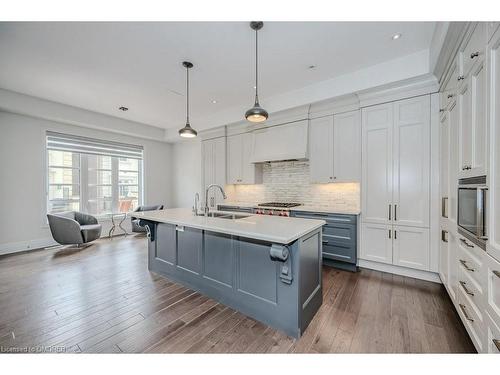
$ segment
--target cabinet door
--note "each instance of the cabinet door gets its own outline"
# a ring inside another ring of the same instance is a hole
[[[402,226],[394,226],[393,237],[393,264],[400,266],[423,270],[429,270],[430,251],[429,234],[429,228],[422,228]]]
[[[393,183],[392,160],[393,114],[393,104],[390,103],[364,108],[362,113],[362,205],[363,209],[362,218],[364,222],[383,224],[388,224],[392,222],[392,187]]]
[[[253,134],[249,133],[241,134],[242,142],[242,151],[241,149],[242,157],[242,183],[247,184],[257,184],[262,183],[262,164],[256,164],[251,162],[251,158],[253,151],[252,149],[253,145]]]
[[[355,111],[339,114],[334,116],[333,125],[333,173],[335,182],[359,182],[361,174],[361,152],[360,147],[361,139],[359,111]]]
[[[324,183],[333,182],[333,116],[329,116],[311,120],[309,134],[309,151],[310,179],[311,183]]]
[[[208,185],[214,183],[213,154],[213,140],[206,140],[202,142],[202,192],[204,193]]]
[[[467,171],[472,168],[472,146],[473,138],[472,128],[471,103],[470,76],[460,88],[458,95],[459,111],[459,125],[460,129],[459,134],[459,161],[460,167],[459,178],[467,177]]]
[[[233,136],[227,136],[227,184],[237,184],[242,183],[242,143],[242,135],[237,135]]]
[[[360,258],[362,259],[384,263],[391,264],[393,260],[392,239],[392,226],[368,223],[363,223],[362,228]]]
[[[420,97],[399,101],[394,104],[394,149],[393,158],[394,162],[393,177],[394,182],[393,191],[393,200],[394,208],[393,219],[395,224],[422,227],[429,227],[430,177],[430,97],[426,95]]]
[[[444,111],[440,124],[440,193],[441,201],[442,205],[441,216],[447,217],[446,213],[448,213],[448,205],[449,201],[448,197],[449,191],[449,171],[448,167],[449,161],[449,115],[448,111]],[[444,204],[447,207],[443,207]]]
[[[213,140],[214,144],[213,158],[214,178],[214,183],[219,185],[223,187],[226,183],[226,137],[221,137]],[[214,190],[214,194],[213,205],[210,206],[216,208],[218,203],[224,201],[219,191]]]
[[[471,110],[472,138],[472,169],[467,170],[469,176],[481,176],[486,174],[487,156],[488,147],[487,144],[487,117],[486,94],[486,72],[484,60],[475,65],[471,73],[471,78],[470,85],[472,105]]]
[[[452,222],[456,223],[457,217],[457,209],[458,205],[457,200],[458,178],[459,168],[460,163],[459,160],[459,130],[460,127],[458,101],[455,101],[451,103],[449,111],[449,131],[450,135],[449,152],[450,154],[448,170],[449,168],[449,198],[448,202],[449,212],[448,216]]]
[[[452,229],[448,234],[448,274],[447,285],[449,294],[452,300],[456,301],[457,297],[458,281],[458,238],[456,233]]]
[[[439,273],[442,283],[446,285],[448,280],[449,266],[448,260],[449,256],[449,238],[448,232],[445,228],[441,228],[441,239],[439,249],[440,253],[439,258]]]
[[[500,262],[500,27],[494,34],[488,47],[488,61],[490,61],[490,73],[488,80],[491,85],[489,92],[489,100],[488,104],[490,108],[489,132],[490,136],[490,156],[489,177],[490,181],[489,198],[490,225],[489,238],[487,249],[488,253]]]

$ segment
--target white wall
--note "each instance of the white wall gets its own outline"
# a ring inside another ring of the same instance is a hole
[[[198,139],[177,143],[173,145],[172,160],[172,203],[174,207],[192,207],[194,202],[194,197],[196,192],[200,193],[200,199],[203,200],[201,189],[201,141]]]
[[[0,206],[2,210],[2,217],[0,221],[0,254],[45,246],[51,239],[45,216],[46,212],[45,179],[46,168],[45,149],[45,131],[50,130],[65,133],[140,145],[144,146],[144,204],[164,203],[167,207],[172,205],[171,182],[171,153],[172,145],[166,143],[148,140],[87,128],[34,118],[0,111]],[[106,224],[104,231],[110,226]]]

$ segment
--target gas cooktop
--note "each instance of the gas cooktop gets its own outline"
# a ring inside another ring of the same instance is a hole
[[[298,203],[277,202],[268,202],[264,203],[258,204],[258,206],[265,207],[288,208],[299,206],[302,204]]]

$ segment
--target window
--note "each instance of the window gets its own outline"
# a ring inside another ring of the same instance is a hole
[[[50,132],[47,132],[48,187],[47,192],[47,211],[51,213],[72,210],[85,212],[98,216],[106,215],[112,212],[128,212],[134,210],[142,201],[142,147],[108,142]]]

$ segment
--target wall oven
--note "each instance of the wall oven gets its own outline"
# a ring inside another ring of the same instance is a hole
[[[458,187],[458,210],[457,221],[459,233],[463,235],[480,247],[486,249],[487,232],[486,223],[486,203],[487,195],[486,176],[481,176],[472,178],[460,179]]]

